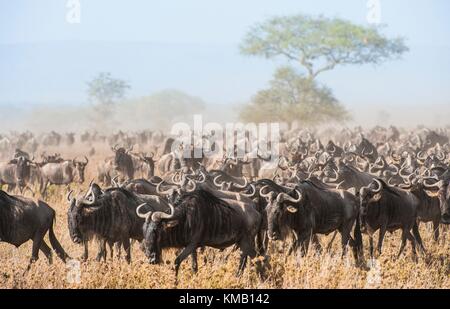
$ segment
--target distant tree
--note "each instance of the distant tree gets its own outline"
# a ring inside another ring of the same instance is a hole
[[[331,120],[343,121],[350,118],[348,113],[333,95],[330,89],[316,82],[317,76],[338,66],[351,65],[373,64],[377,65],[385,61],[399,57],[408,50],[403,38],[397,38],[389,39],[380,33],[380,28],[360,26],[339,18],[313,17],[301,15],[283,17],[276,17],[256,25],[249,30],[240,46],[241,53],[246,55],[261,56],[269,59],[282,57],[302,69],[300,74],[291,69],[281,69],[276,72],[269,89],[258,92],[250,104],[242,110],[241,117],[245,120],[257,121],[278,120],[291,121],[298,120],[311,124]]]
[[[404,39],[399,37],[390,39],[380,33],[380,28],[360,26],[339,18],[313,17],[302,15],[272,18],[251,28],[245,37],[240,47],[242,53],[248,55],[261,56],[268,58],[283,57],[300,65],[305,71],[307,78],[315,79],[320,73],[331,70],[340,65],[380,64],[384,61],[397,58],[409,49],[404,43]]]
[[[130,87],[128,83],[124,81],[119,79],[113,78],[109,72],[102,72],[97,75],[93,80],[87,83],[88,87],[88,94],[89,98],[94,104],[107,105],[112,105],[118,100],[122,99],[125,95],[126,92]]]
[[[133,129],[150,128],[154,129],[169,128],[174,122],[181,121],[186,122],[192,119],[192,115],[203,112],[205,108],[206,104],[201,98],[191,95],[175,89],[167,89],[149,95],[121,101],[116,107],[116,110],[117,122],[127,121],[127,125]]]
[[[268,89],[261,90],[255,95],[250,104],[244,106],[240,114],[240,118],[245,121],[252,122],[281,121],[290,123],[297,120],[307,124],[315,124],[327,121],[335,121],[340,122],[350,119],[348,112],[338,101],[333,95],[332,91],[328,87],[320,85],[315,81],[298,73],[293,69],[289,67],[284,67],[276,71]]]
[[[113,120],[115,106],[118,101],[124,98],[127,90],[130,89],[130,85],[121,79],[113,78],[110,72],[103,72],[98,74],[95,78],[87,83],[88,88],[87,92],[89,99],[94,105],[94,113],[90,115],[91,120],[95,126],[96,129],[103,130],[112,130],[118,123]]]

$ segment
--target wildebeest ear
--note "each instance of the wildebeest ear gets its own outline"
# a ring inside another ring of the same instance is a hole
[[[352,187],[353,188],[349,188],[347,191],[353,195],[358,196],[356,195],[360,192],[356,192],[356,188]]]
[[[376,202],[380,201],[381,197],[382,197],[381,193],[379,193],[375,194],[372,198],[372,201]]]
[[[434,197],[438,197],[439,195],[439,191],[433,191],[425,190],[425,192],[428,196],[433,198]]]
[[[171,221],[164,222],[164,228],[171,228],[176,226],[179,222],[178,220],[169,220]]]
[[[299,210],[298,209],[292,206],[288,206],[286,207],[287,211],[289,211],[291,213],[295,213]]]
[[[9,163],[10,164],[17,164],[17,159],[12,159],[14,160],[10,160]]]

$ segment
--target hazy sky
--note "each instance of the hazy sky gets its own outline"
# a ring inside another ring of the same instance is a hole
[[[81,23],[72,25],[66,21],[66,0],[0,0],[0,103],[41,102],[62,103],[82,103],[86,101],[85,82],[100,71],[110,71],[113,75],[128,80],[132,87],[130,96],[146,95],[165,88],[176,88],[201,97],[212,103],[230,103],[246,101],[259,89],[265,87],[278,63],[269,60],[246,57],[239,54],[238,45],[250,26],[272,16],[300,13],[341,17],[359,24],[367,24],[367,0],[319,0],[311,1],[289,0],[233,0],[221,1],[199,0],[81,0]],[[411,51],[399,61],[389,62],[380,67],[367,66],[339,68],[332,72],[323,74],[319,79],[331,87],[339,99],[350,107],[359,108],[370,105],[399,106],[434,104],[450,105],[450,0],[381,0],[381,21],[388,26],[384,31],[388,35],[406,37]]]

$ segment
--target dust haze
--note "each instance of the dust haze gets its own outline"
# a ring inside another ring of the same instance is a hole
[[[2,108],[10,112],[1,112],[0,119],[2,126],[1,133],[7,133],[13,131],[24,131],[28,130],[37,133],[43,133],[52,131],[80,133],[86,131],[95,131],[103,133],[122,131],[159,130],[168,131],[175,122],[182,122],[191,123],[194,114],[201,114],[204,121],[222,123],[239,121],[239,112],[244,103],[240,102],[233,104],[217,104],[206,102],[199,97],[188,95],[178,90],[166,90],[144,97],[124,100],[116,104],[112,110],[112,115],[105,117],[97,113],[93,105],[88,103],[76,105],[58,104],[50,104],[14,105]],[[406,128],[413,128],[419,126],[426,126],[432,128],[450,126],[450,102],[447,104],[436,104],[389,106],[388,104],[352,106],[347,107],[352,116],[352,120],[344,123],[334,124],[332,126],[347,127],[361,126],[365,128],[393,125]]]

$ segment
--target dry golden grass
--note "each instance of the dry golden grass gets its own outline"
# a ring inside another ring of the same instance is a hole
[[[182,265],[179,275],[179,283],[175,286],[173,263],[175,256],[174,250],[164,251],[164,263],[160,265],[149,265],[136,242],[132,249],[132,262],[129,266],[123,259],[108,259],[106,263],[94,261],[97,249],[95,244],[91,244],[89,261],[80,264],[80,282],[74,282],[70,279],[75,274],[74,270],[60,261],[54,254],[54,263],[50,266],[41,252],[40,258],[29,271],[25,272],[31,253],[31,241],[18,248],[5,243],[0,243],[0,288],[183,288],[441,288],[450,289],[450,234],[448,228],[445,232],[445,242],[442,236],[439,244],[433,241],[431,229],[421,224],[421,233],[428,252],[427,257],[421,256],[416,264],[411,258],[411,250],[408,244],[403,256],[398,261],[396,257],[400,243],[400,232],[386,235],[382,254],[369,271],[355,267],[350,253],[343,260],[340,255],[339,237],[335,240],[331,252],[318,255],[311,250],[306,258],[298,259],[294,256],[286,258],[284,254],[276,252],[271,253],[270,262],[271,267],[267,272],[268,278],[262,282],[258,277],[253,267],[249,266],[242,277],[236,279],[235,274],[238,264],[238,252],[233,252],[229,249],[223,252],[207,248],[204,253],[199,254],[199,270],[197,274],[192,274],[189,257]],[[55,233],[68,254],[75,259],[82,255],[82,247],[71,242],[68,231],[66,214],[68,206],[65,198],[67,188],[51,188],[47,201],[56,211],[57,215]],[[102,157],[98,156],[91,164],[87,173],[86,182],[90,180],[95,173],[94,164]],[[321,237],[322,244],[326,244],[330,237]],[[367,240],[365,236],[365,251],[367,257]],[[72,188],[80,189],[84,186],[73,185]]]

